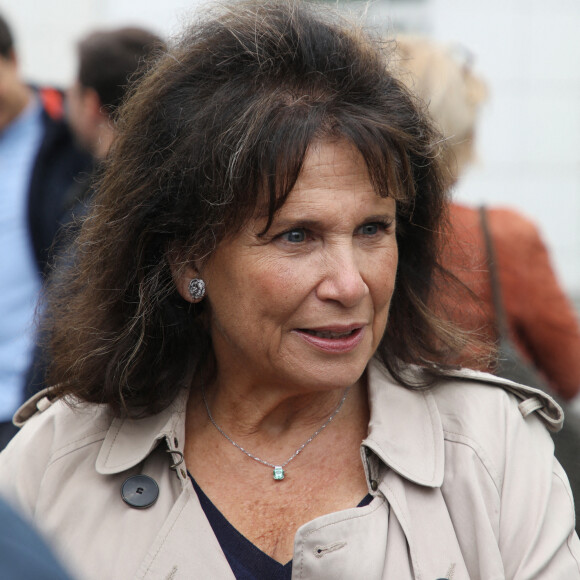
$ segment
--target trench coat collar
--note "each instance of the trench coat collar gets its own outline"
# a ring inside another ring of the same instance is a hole
[[[444,454],[443,429],[435,401],[429,391],[413,391],[396,384],[382,364],[374,359],[368,365],[369,399],[371,412],[368,437],[361,444],[373,452],[385,464],[405,478],[418,484],[431,487],[439,487],[443,481]],[[184,390],[169,407],[156,415],[141,419],[117,418],[113,420],[104,440],[96,461],[96,472],[105,475],[120,473],[139,464],[158,446],[160,441],[166,440],[169,448],[183,452],[183,443],[185,431],[185,410],[188,392]]]
[[[120,473],[137,465],[144,460],[158,445],[160,441],[166,441],[168,449],[183,452],[183,444],[185,432],[185,412],[188,396],[188,391],[184,389],[176,398],[172,404],[158,414],[141,419],[117,418],[113,420],[104,440],[96,461],[96,469],[98,473],[105,475]]]
[[[371,413],[368,436],[362,444],[378,456],[380,460],[404,477],[418,484],[434,487],[441,485],[443,477],[443,434],[440,417],[435,402],[428,391],[412,391],[397,385],[379,361],[371,360],[368,368],[369,396]],[[158,414],[141,419],[117,418],[113,420],[103,442],[96,461],[96,472],[105,475],[120,473],[139,464],[158,446],[160,441],[166,440],[169,448],[183,452],[183,443],[185,431],[185,410],[188,392],[184,390],[169,407]]]
[[[442,485],[444,473],[444,436],[441,418],[434,398],[429,390],[410,390],[396,383],[382,364],[373,358],[368,365],[368,385],[370,412],[369,433],[362,445],[373,452],[386,465],[406,479],[423,486],[438,487]]]

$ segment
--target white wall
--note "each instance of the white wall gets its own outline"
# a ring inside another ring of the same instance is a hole
[[[478,145],[480,161],[464,179],[456,194],[458,199],[476,203],[499,203],[519,208],[538,223],[551,250],[557,271],[570,294],[580,295],[580,0],[429,0],[399,1],[375,0],[371,5],[369,19],[376,27],[403,22],[442,41],[460,43],[476,54],[476,69],[488,82],[491,97],[483,112]],[[18,37],[23,71],[29,80],[67,85],[73,77],[75,65],[74,42],[97,25],[143,24],[164,35],[175,32],[188,13],[202,3],[198,0],[0,0],[0,10],[10,20]]]
[[[192,13],[202,0],[0,0],[0,11],[9,22],[15,33],[22,72],[29,81],[67,86],[74,77],[76,64],[74,43],[88,32],[96,28],[106,28],[127,25],[138,25],[146,27],[159,34],[168,35],[175,33],[188,14]]]

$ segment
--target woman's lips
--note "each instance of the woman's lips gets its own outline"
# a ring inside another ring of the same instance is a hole
[[[320,350],[336,353],[346,353],[355,349],[362,340],[364,335],[365,326],[355,326],[357,327],[341,328],[297,329],[294,331],[306,342]]]

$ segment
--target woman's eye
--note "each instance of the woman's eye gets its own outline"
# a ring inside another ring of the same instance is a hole
[[[387,225],[382,223],[374,222],[372,223],[367,223],[360,227],[359,233],[365,236],[371,236],[375,235],[381,231],[387,230]]]
[[[306,233],[304,229],[295,229],[284,233],[280,237],[284,240],[293,243],[299,243],[305,241],[306,237]]]

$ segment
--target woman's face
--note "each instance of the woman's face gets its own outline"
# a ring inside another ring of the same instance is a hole
[[[398,256],[395,232],[395,200],[377,196],[369,180],[364,160],[350,144],[341,141],[318,143],[311,147],[296,185],[265,235],[261,236],[267,217],[252,219],[240,234],[221,243],[199,272],[207,287],[213,344],[218,366],[218,380],[247,380],[269,386],[304,391],[346,387],[359,379],[381,340],[387,321],[389,306],[394,287]],[[193,269],[178,284],[184,298],[189,279],[198,273]]]

